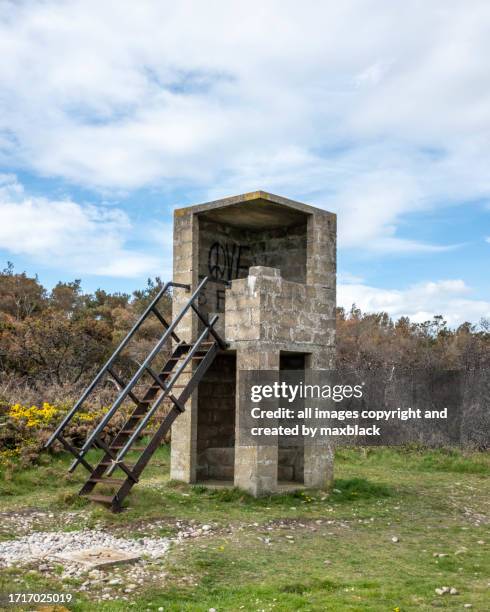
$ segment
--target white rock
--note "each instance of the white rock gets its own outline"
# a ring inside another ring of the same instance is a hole
[[[168,551],[170,543],[169,538],[143,538],[143,540],[118,538],[102,530],[92,530],[86,529],[81,531],[63,532],[33,532],[14,540],[0,542],[0,566],[10,566],[14,563],[27,564],[42,558],[43,561],[55,559],[57,555],[61,553],[74,552],[93,547],[120,549],[139,555],[144,554],[152,558],[158,558],[164,556]],[[91,572],[89,576],[95,578],[99,578],[99,573]],[[47,568],[50,568],[45,562],[39,568]]]
[[[443,587],[436,588],[435,591],[438,595],[442,595],[446,594],[450,592],[450,588],[446,586],[441,586]]]
[[[399,538],[397,536],[393,536],[391,539],[391,540],[393,543],[397,543],[399,542]]]

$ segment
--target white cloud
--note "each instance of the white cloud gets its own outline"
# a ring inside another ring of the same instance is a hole
[[[161,263],[157,258],[128,248],[124,245],[132,229],[129,219],[124,212],[116,208],[80,204],[69,200],[49,200],[43,197],[33,197],[26,193],[23,187],[13,176],[0,175],[0,248],[16,255],[24,255],[44,265],[66,269],[75,274],[80,273],[124,277],[140,277],[146,274],[158,273]]]
[[[421,322],[431,319],[435,315],[443,315],[450,325],[455,325],[468,321],[477,321],[483,317],[490,318],[490,302],[471,298],[471,290],[462,280],[443,280],[413,285],[404,290],[384,289],[369,286],[365,284],[346,284],[340,283],[338,289],[338,303],[348,310],[355,303],[364,312],[376,312],[385,311],[395,319],[407,315],[412,321]]]
[[[379,85],[391,67],[393,62],[382,61],[378,61],[365,69],[359,74],[355,78],[355,83],[359,86],[363,86],[367,85],[374,86]]]
[[[343,245],[388,251],[434,251],[441,247],[399,237],[400,222],[408,213],[490,196],[490,142],[486,135],[490,127],[490,83],[488,73],[490,4],[483,0],[468,5],[452,0],[436,0],[431,3],[360,2],[353,0],[335,3],[250,0],[246,3],[181,1],[107,2],[96,0],[2,2],[0,10],[0,55],[9,60],[0,63],[0,161],[100,189],[130,189],[163,183],[188,184],[212,195],[222,195],[260,188],[272,190],[341,212],[341,239]]]

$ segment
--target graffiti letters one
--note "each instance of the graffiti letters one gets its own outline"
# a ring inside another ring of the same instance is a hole
[[[208,270],[211,277],[217,280],[224,280],[229,281],[235,278],[239,278],[241,270],[246,270],[249,268],[243,265],[243,253],[249,249],[249,247],[236,244],[223,243],[216,241],[211,246],[208,253]]]

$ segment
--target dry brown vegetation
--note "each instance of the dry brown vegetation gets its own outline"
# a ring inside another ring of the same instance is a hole
[[[146,287],[131,294],[109,293],[101,289],[92,294],[83,292],[79,280],[57,284],[50,292],[36,279],[15,271],[10,263],[0,274],[0,453],[29,445],[34,455],[63,412],[71,406],[161,287],[160,279],[148,280]],[[480,371],[490,366],[490,322],[483,320],[477,324],[465,323],[456,329],[449,328],[441,315],[423,323],[414,323],[404,317],[395,322],[385,313],[365,314],[354,306],[348,312],[340,308],[337,312],[337,366],[361,372],[374,371],[382,368]],[[162,332],[161,324],[155,319],[145,324],[118,364],[120,376],[125,380],[136,369]],[[116,391],[114,381],[108,381],[91,400],[86,417],[73,422],[72,440],[82,439],[91,424],[89,414],[102,411],[110,405]],[[159,306],[163,315],[170,320],[171,298],[167,297]]]
[[[36,278],[30,278],[24,273],[15,273],[11,264],[0,273],[0,357],[1,393],[4,401],[50,401],[69,398],[77,394],[102,365],[161,286],[160,279],[148,280],[146,288],[128,294],[107,292],[101,289],[92,294],[83,293],[79,279],[68,283],[59,283],[48,292]],[[407,317],[394,321],[385,313],[365,314],[354,305],[348,313],[340,307],[337,311],[337,362],[339,367],[348,366],[355,368],[374,369],[381,367],[459,369],[489,368],[490,362],[490,321],[482,320],[477,324],[465,323],[454,329],[449,328],[441,315],[423,323],[413,323]],[[145,326],[126,358],[126,365],[129,370],[133,363],[141,360],[161,332],[161,325],[156,321]],[[162,306],[163,314],[170,319],[170,298]]]

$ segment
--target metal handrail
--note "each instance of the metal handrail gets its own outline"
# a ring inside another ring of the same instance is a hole
[[[143,419],[139,423],[137,427],[118,454],[115,460],[115,464],[121,461],[130,449],[132,445],[146,426],[148,422],[164,400],[171,391],[173,386],[200,346],[212,327],[218,319],[217,313],[209,322],[206,327],[200,335],[193,347],[167,384],[164,384],[165,390],[151,407]],[[112,469],[109,474],[114,470]]]
[[[122,341],[109,359],[98,373],[73,407],[63,419],[58,427],[45,444],[45,448],[49,448],[61,433],[95,388],[109,370],[120,353],[127,345],[133,336],[138,330],[143,322],[170,287],[179,287],[190,291],[190,286],[182,283],[167,282],[158,293]]]
[[[88,451],[98,436],[109,422],[121,405],[153,359],[161,349],[175,328],[184,316],[207,282],[208,278],[206,276],[198,286],[186,304],[177,317],[171,323],[162,337],[155,346],[117,398],[110,409],[89,436],[80,450],[78,456],[69,468],[70,473],[74,470]]]
[[[221,337],[212,326],[209,327],[209,331],[220,347],[222,349],[227,349],[227,344]],[[192,304],[191,307],[200,320],[205,326],[209,326],[210,324],[203,315],[195,304]]]

